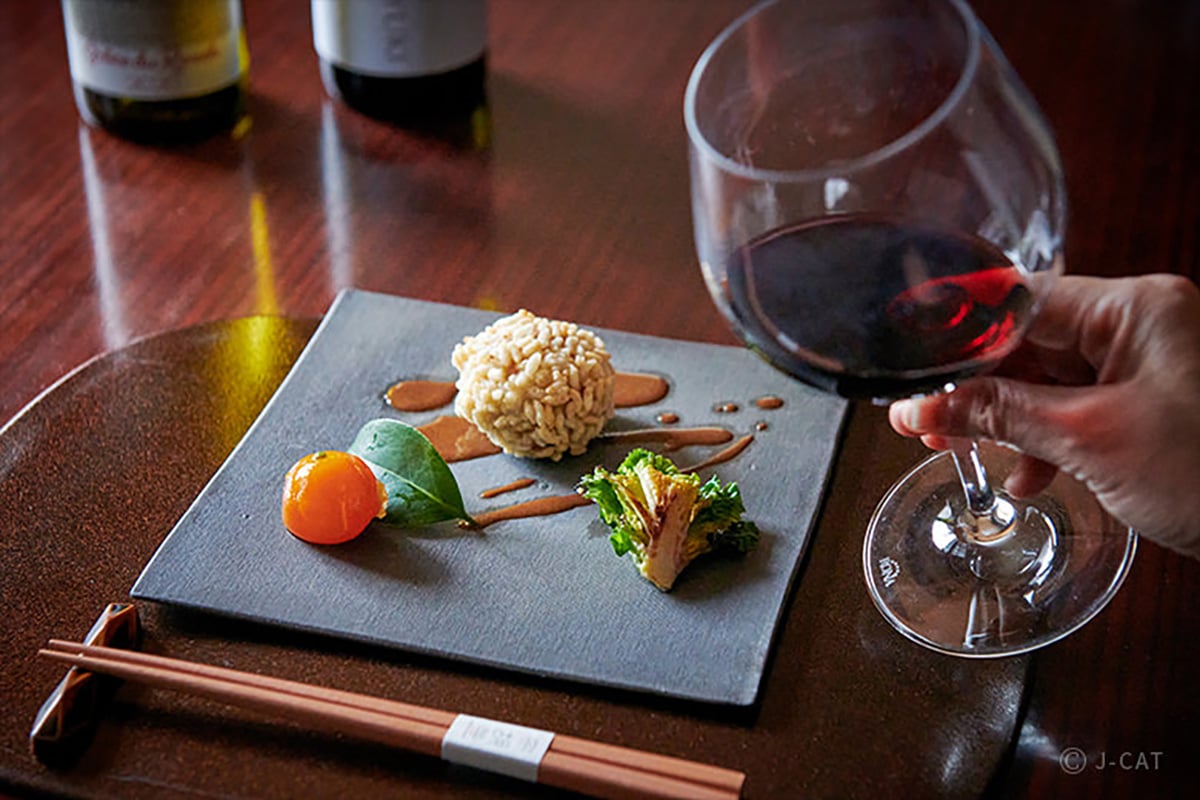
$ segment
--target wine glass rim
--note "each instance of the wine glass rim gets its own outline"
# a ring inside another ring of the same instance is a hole
[[[696,119],[695,102],[700,80],[717,51],[752,18],[768,7],[779,4],[782,0],[763,0],[729,23],[706,47],[693,68],[686,86],[684,108],[685,125],[691,142],[727,172],[752,180],[767,180],[779,183],[842,176],[883,161],[919,140],[944,120],[963,97],[977,70],[980,56],[981,26],[976,16],[964,0],[946,0],[959,14],[967,33],[967,50],[962,70],[954,86],[935,110],[899,137],[863,155],[819,167],[793,170],[768,169],[750,166],[736,161],[721,152],[704,136]]]

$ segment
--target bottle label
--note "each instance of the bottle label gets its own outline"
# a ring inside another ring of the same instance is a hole
[[[64,0],[63,9],[69,64],[73,80],[94,91],[113,96],[137,100],[173,100],[199,96],[222,89],[237,81],[242,74],[240,0],[119,0],[115,2],[96,2],[92,0]]]
[[[312,0],[312,19],[315,49],[320,57],[348,70],[376,77],[413,77],[444,72],[466,65],[480,57],[486,48],[486,0]]]

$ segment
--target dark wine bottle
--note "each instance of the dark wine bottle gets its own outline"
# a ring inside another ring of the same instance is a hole
[[[487,0],[311,0],[314,46],[319,58],[321,75],[327,92],[358,112],[403,127],[440,134],[461,126],[479,147],[486,144],[489,129],[486,96]]]
[[[174,143],[200,139],[234,127],[244,117],[248,61],[240,0],[63,0],[62,6],[71,74],[78,110],[85,121],[126,138],[149,143]]]

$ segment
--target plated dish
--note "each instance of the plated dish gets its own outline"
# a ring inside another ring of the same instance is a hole
[[[449,461],[469,515],[489,523],[472,529],[444,523],[402,528],[372,525],[364,535],[338,547],[316,547],[288,535],[278,515],[282,471],[310,451],[346,448],[370,419],[393,419],[424,430],[455,414],[451,405],[409,411],[388,400],[388,389],[405,380],[443,385],[457,376],[449,357],[456,344],[500,318],[499,314],[349,289],[338,297],[302,356],[249,432],[161,545],[131,591],[139,598],[558,678],[740,706],[754,702],[775,628],[805,548],[835,450],[846,404],[800,387],[744,350],[600,330],[616,371],[664,380],[665,396],[620,408],[583,452],[553,460],[519,458],[500,452]],[[743,558],[696,561],[666,595],[636,576],[608,542],[611,532],[588,502],[550,514],[504,516],[515,505],[574,494],[581,476],[598,468],[614,472],[634,446],[665,452],[680,466],[699,465],[739,441],[742,449],[722,463],[699,471],[741,485],[748,515],[762,532],[759,546]],[[671,431],[722,430],[717,439],[673,441]]]

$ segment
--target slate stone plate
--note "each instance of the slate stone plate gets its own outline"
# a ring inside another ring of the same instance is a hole
[[[750,705],[757,695],[769,648],[817,513],[846,412],[846,403],[806,389],[770,368],[746,350],[600,330],[618,371],[655,372],[668,378],[672,390],[656,405],[620,410],[608,430],[653,427],[664,409],[679,414],[681,426],[720,425],[740,436],[767,422],[746,451],[714,471],[741,484],[748,512],[764,533],[758,550],[740,559],[709,557],[693,563],[668,594],[661,593],[637,574],[629,559],[615,557],[593,507],[585,507],[550,516],[496,523],[482,532],[463,531],[450,522],[411,531],[374,525],[360,538],[338,547],[314,547],[289,536],[278,519],[282,476],[305,453],[348,446],[363,422],[388,416],[418,425],[447,410],[403,415],[384,404],[383,392],[399,378],[455,378],[448,356],[456,343],[499,317],[494,313],[348,289],[340,294],[294,367],[249,431],[154,554],[131,591],[133,597],[536,674],[716,703]],[[615,469],[629,445],[596,444],[584,455],[550,463],[498,455],[451,465],[470,512],[568,491],[598,463]],[[479,492],[524,477],[536,478],[535,486],[487,501]],[[671,454],[680,465],[702,461],[714,448],[690,447]],[[752,401],[767,394],[785,399],[782,408],[762,411]],[[717,412],[715,404],[738,403],[735,413]]]

